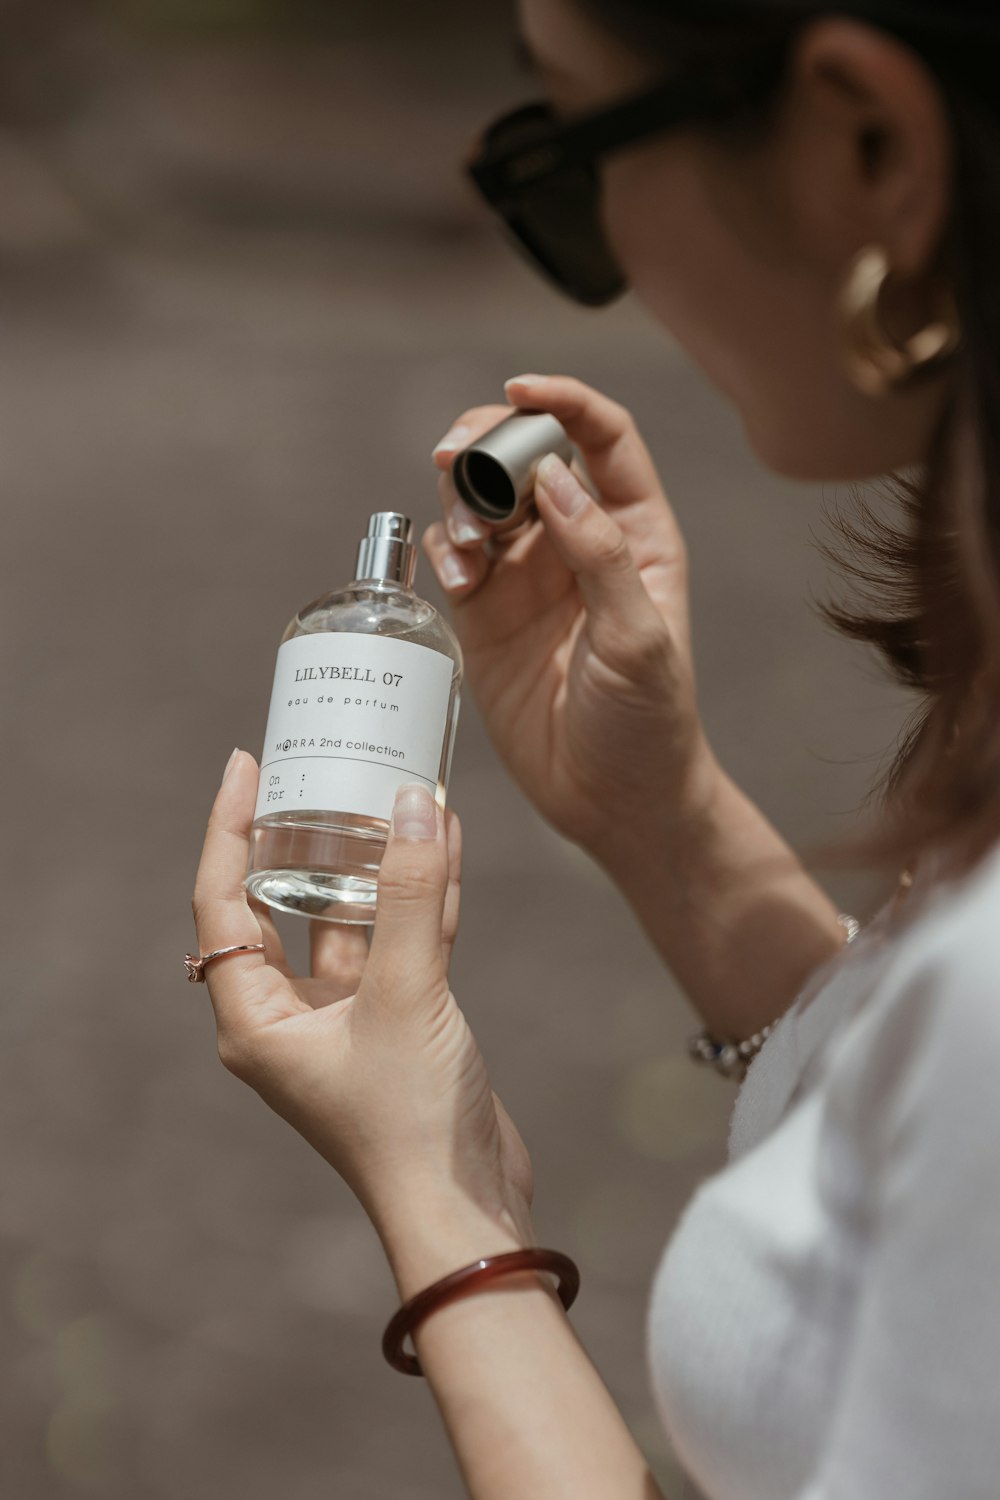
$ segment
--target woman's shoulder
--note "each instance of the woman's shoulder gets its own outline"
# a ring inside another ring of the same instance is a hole
[[[1000,845],[990,850],[966,876],[930,887],[909,923],[894,937],[892,958],[849,1029],[828,1078],[841,1122],[853,1121],[852,1133],[864,1135],[872,1149],[888,1151],[912,1129],[934,1129],[973,1149],[977,1134],[990,1125],[1000,1129],[1000,1091],[996,1087],[996,1063],[1000,1053]],[[995,1133],[990,1130],[990,1151],[995,1150]]]
[[[863,1155],[878,1154],[901,1123],[950,1090],[948,1101],[936,1106],[936,1117],[944,1131],[956,1093],[967,1093],[966,1118],[973,1107],[993,1111],[1000,1131],[1000,1090],[995,1087],[995,1062],[1000,1056],[1000,844],[967,875],[953,882],[933,878],[933,864],[926,862],[913,892],[914,903],[906,924],[892,931],[889,903],[850,948],[816,975],[816,980],[779,1023],[752,1064],[734,1102],[729,1131],[729,1160],[742,1156],[769,1133],[796,1103],[817,1088],[826,1100],[825,1119],[847,1138],[864,1141]]]
[[[985,1009],[983,1020],[1000,1028],[1000,841],[990,848],[969,873],[932,885],[910,923],[900,934],[897,958],[886,977],[893,989],[920,988],[947,996],[954,1014],[963,1015]]]

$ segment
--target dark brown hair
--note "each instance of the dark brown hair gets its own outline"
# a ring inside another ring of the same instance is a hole
[[[877,784],[883,814],[875,832],[840,853],[878,863],[906,861],[931,844],[950,849],[958,869],[967,869],[1000,838],[1000,270],[1000,18],[993,0],[856,0],[834,6],[805,0],[578,0],[577,4],[628,45],[662,55],[670,70],[704,57],[738,70],[788,50],[802,25],[825,14],[851,14],[891,32],[919,53],[941,88],[952,129],[952,209],[934,269],[947,277],[953,289],[962,329],[949,399],[919,472],[889,476],[878,488],[882,504],[872,503],[858,486],[852,488],[853,514],[841,510],[834,519],[838,538],[820,549],[853,585],[853,603],[830,602],[820,612],[840,630],[877,648],[897,679],[921,693],[921,704],[887,774]],[[781,66],[770,95],[724,125],[735,137],[766,131],[780,96]]]

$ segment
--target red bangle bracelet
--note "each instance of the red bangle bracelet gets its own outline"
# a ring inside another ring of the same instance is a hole
[[[558,1293],[564,1309],[569,1310],[579,1290],[580,1274],[576,1265],[568,1256],[555,1250],[532,1247],[483,1258],[446,1276],[410,1299],[399,1308],[385,1329],[382,1342],[383,1354],[391,1366],[402,1373],[417,1375],[423,1374],[418,1358],[403,1351],[402,1346],[407,1334],[432,1311],[510,1272],[534,1269],[551,1271],[559,1278]]]

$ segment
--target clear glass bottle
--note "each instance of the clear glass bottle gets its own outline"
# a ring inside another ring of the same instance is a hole
[[[395,511],[372,514],[367,535],[360,543],[354,581],[307,604],[291,621],[279,645],[245,885],[251,893],[277,909],[347,923],[374,922],[378,878],[396,787],[410,780],[424,781],[444,807],[459,709],[463,665],[460,644],[447,621],[412,589],[417,557],[410,518]]]

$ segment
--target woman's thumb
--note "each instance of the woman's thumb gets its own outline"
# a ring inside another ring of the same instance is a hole
[[[449,876],[448,853],[443,814],[431,792],[421,783],[406,783],[397,789],[388,838],[378,876],[375,919],[364,979],[376,984],[381,1000],[396,1003],[419,1002],[427,993],[428,981],[443,980],[447,987],[442,956],[442,921]]]
[[[538,464],[535,477],[535,499],[553,546],[575,577],[587,612],[592,645],[600,651],[602,643],[632,654],[636,645],[663,626],[658,612],[647,594],[623,532],[610,515],[592,497],[565,463],[555,454],[547,454]]]

